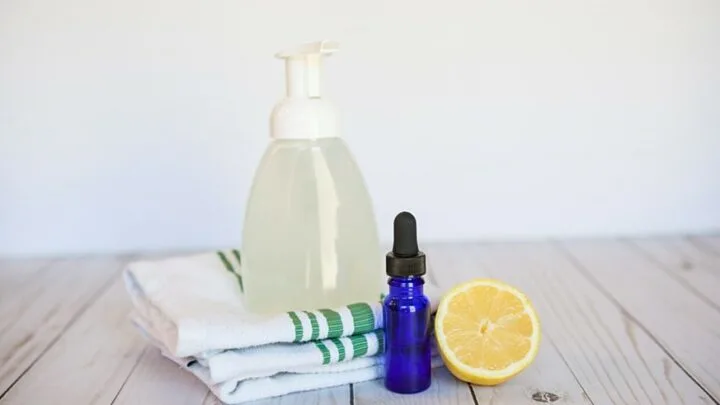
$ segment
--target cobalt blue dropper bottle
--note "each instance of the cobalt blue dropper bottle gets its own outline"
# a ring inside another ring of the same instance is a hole
[[[431,384],[430,319],[430,303],[423,291],[424,281],[422,277],[426,273],[425,254],[418,250],[416,220],[410,212],[400,212],[394,220],[394,237],[393,250],[386,255],[386,273],[388,277],[389,293],[383,304],[385,335],[384,369],[385,373],[384,384],[388,390],[399,393],[413,393],[425,391]]]

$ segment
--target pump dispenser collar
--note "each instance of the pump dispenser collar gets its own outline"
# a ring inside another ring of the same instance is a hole
[[[421,276],[426,273],[426,262],[424,253],[419,250],[417,240],[417,227],[415,218],[410,212],[401,212],[395,217],[394,224],[394,233],[393,250],[386,255],[386,275],[393,277],[402,277]]]

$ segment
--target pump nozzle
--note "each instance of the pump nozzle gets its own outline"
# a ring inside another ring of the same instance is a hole
[[[299,46],[276,54],[275,56],[285,61],[286,69],[286,97],[278,102],[273,109],[271,120],[271,136],[276,139],[312,139],[338,137],[340,133],[338,115],[335,107],[330,100],[321,97],[321,64],[323,57],[328,55],[338,50],[338,43],[330,41],[319,41],[311,43],[307,43]]]
[[[319,98],[321,94],[321,82],[322,58],[337,51],[339,47],[336,42],[323,40],[321,41],[301,45],[296,48],[277,53],[276,57],[284,59],[286,64],[286,75],[287,97],[313,98]]]

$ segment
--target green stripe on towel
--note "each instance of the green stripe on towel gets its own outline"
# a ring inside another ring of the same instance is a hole
[[[353,319],[354,329],[353,334],[356,334],[369,332],[375,329],[375,317],[372,308],[366,303],[356,303],[356,304],[347,305]]]
[[[310,321],[312,330],[311,331],[311,335],[310,340],[317,340],[317,339],[319,335],[319,326],[318,322],[314,313],[307,311],[303,311],[307,314]]]
[[[378,343],[378,353],[382,353],[384,352],[384,348],[385,340],[384,330],[380,329],[380,330],[375,331]]]
[[[325,365],[330,363],[330,353],[329,349],[325,346],[323,342],[320,341],[316,341],[315,344],[321,352],[323,357],[323,363],[321,364]]]
[[[237,262],[239,271],[234,273],[237,275],[238,281],[241,291],[245,292],[244,291],[244,288],[243,283],[242,276],[240,272],[242,268],[242,262],[239,250],[233,249],[232,252]]]
[[[241,292],[244,292],[244,288],[242,278],[234,269],[230,261],[225,254],[221,251],[217,251],[217,254],[224,265],[226,269],[234,275],[238,281],[239,287]],[[240,264],[240,256],[238,251],[233,250],[233,254],[234,254],[238,262],[238,267]]]
[[[349,338],[352,344],[353,350],[353,358],[359,357],[367,354],[368,350],[368,343],[366,337],[363,335],[357,335],[351,336]]]
[[[330,343],[331,341],[336,347],[338,351],[339,355],[338,362],[343,361],[345,358],[345,348],[341,340],[336,338],[334,339],[330,339]]]
[[[223,263],[226,269],[232,273],[234,273],[234,270],[230,262],[226,256],[222,251],[218,251],[217,253],[219,257]]]
[[[292,321],[294,326],[295,335],[294,342],[300,342],[302,339],[303,333],[303,329],[302,324],[297,314],[296,313],[291,311],[292,312],[288,312],[288,314]]]
[[[232,251],[233,255],[235,258],[239,267],[242,263],[240,254],[238,250],[237,249],[233,249]]]
[[[343,328],[342,319],[339,313],[335,311],[328,309],[322,309],[318,311],[325,317],[328,327],[328,332],[327,337],[332,338],[341,337],[343,334]]]

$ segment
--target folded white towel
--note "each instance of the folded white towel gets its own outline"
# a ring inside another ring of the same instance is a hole
[[[176,362],[194,370],[196,365],[203,368],[203,380],[214,384],[232,380],[239,381],[247,379],[270,376],[285,372],[297,372],[302,369],[323,370],[323,366],[365,358],[378,354],[384,346],[384,331],[380,329],[364,334],[320,340],[306,343],[279,343],[247,348],[205,352],[194,356],[182,357],[173,356],[162,343],[154,339],[157,334],[141,317],[136,317],[132,320],[146,338]]]
[[[379,293],[377,302],[355,303],[339,308],[289,312],[271,316],[263,316],[249,313],[243,305],[240,254],[236,249],[150,261],[146,260],[131,263],[122,274],[135,309],[134,322],[148,339],[168,357],[201,379],[221,401],[232,404],[295,392],[369,380],[382,376],[381,356],[376,355],[382,348],[383,328],[381,297]],[[438,302],[440,290],[428,282],[424,288],[435,310]],[[434,357],[434,365],[442,364],[438,357]]]
[[[138,314],[149,326],[155,338],[161,342],[171,355],[180,358],[214,350],[237,349],[276,343],[305,342],[367,333],[382,327],[382,309],[380,293],[377,302],[355,303],[339,308],[296,311],[269,316],[251,314],[243,305],[240,255],[237,249],[151,261],[139,261],[131,263],[124,271],[126,286]],[[430,283],[425,283],[425,291],[435,309],[439,298],[439,290]]]
[[[227,351],[210,354],[206,357],[192,357],[180,358],[173,356],[143,328],[142,323],[135,323],[151,343],[159,348],[163,355],[194,375],[206,385],[221,402],[228,404],[239,404],[244,402],[273,397],[299,392],[367,381],[380,378],[384,375],[383,358],[379,354],[320,365],[299,365],[291,366],[283,361],[299,363],[294,357],[305,357],[311,348],[317,348],[312,344],[280,344],[280,345],[306,347],[289,356],[287,352],[282,355],[268,360],[266,355],[260,355],[269,361],[264,367],[255,368],[252,375],[248,374],[248,367],[258,366],[247,362],[251,359],[233,355],[225,357],[225,353],[232,353],[237,351]],[[377,331],[365,335],[368,342],[369,352],[377,352],[382,344],[382,331]],[[443,364],[441,359],[434,350],[431,364],[433,368]],[[211,375],[213,370],[218,374],[223,373],[227,376],[238,374],[218,382],[217,376]],[[320,354],[318,349],[314,354]]]
[[[383,377],[384,372],[382,355],[359,358],[353,360],[320,366],[299,367],[290,371],[267,376],[250,379],[233,379],[220,383],[214,384],[209,379],[208,370],[198,363],[186,364],[174,358],[169,357],[204,382],[218,399],[227,404],[235,404],[299,392],[325,388],[367,381]],[[431,361],[432,367],[438,367],[443,365],[441,358],[435,354]]]

